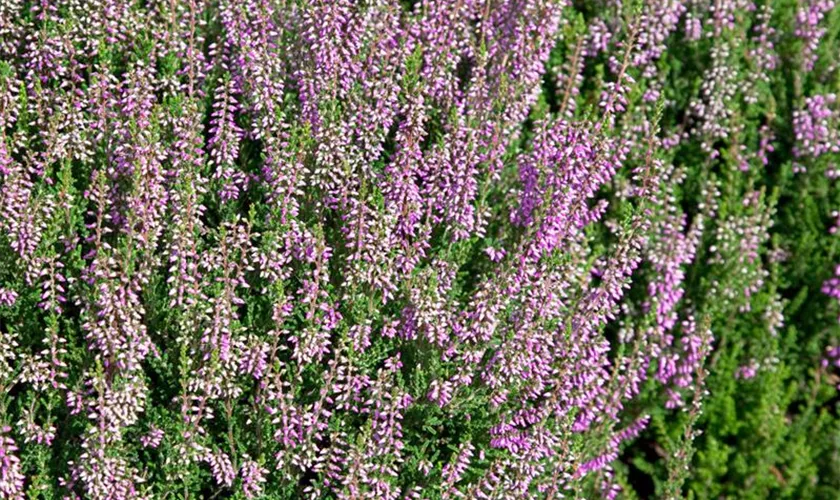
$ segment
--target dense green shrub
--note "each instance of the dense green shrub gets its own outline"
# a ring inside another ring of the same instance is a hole
[[[0,498],[351,498],[836,498],[840,487],[840,322],[840,101],[840,11],[831,0],[644,0],[576,2],[536,0],[0,0]]]

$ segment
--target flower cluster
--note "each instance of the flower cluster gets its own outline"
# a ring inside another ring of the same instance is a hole
[[[827,408],[838,355],[837,345],[840,289],[836,234],[840,141],[837,17],[833,1],[669,0],[585,3],[562,0],[182,0],[0,0],[0,500],[41,497],[98,500],[220,498],[456,499],[672,497],[724,498],[754,487],[759,498],[821,498],[836,485],[827,470],[839,451],[829,445],[809,447],[797,429],[840,430]],[[816,379],[804,368],[824,361]]]

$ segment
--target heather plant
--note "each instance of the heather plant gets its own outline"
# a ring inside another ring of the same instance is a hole
[[[595,0],[0,0],[0,499],[281,499],[836,498],[840,485],[840,185],[840,11],[832,0]]]

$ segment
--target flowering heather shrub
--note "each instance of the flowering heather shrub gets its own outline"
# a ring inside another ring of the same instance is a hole
[[[594,0],[0,0],[0,499],[281,499],[836,498],[840,488],[840,99],[840,11],[832,0]]]

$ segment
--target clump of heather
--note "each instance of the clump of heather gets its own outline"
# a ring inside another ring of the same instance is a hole
[[[572,2],[561,0],[217,0],[0,0],[0,499],[337,499],[778,498],[831,498],[840,486],[840,425],[836,406],[840,375],[840,173],[840,14],[833,1],[663,0]]]

